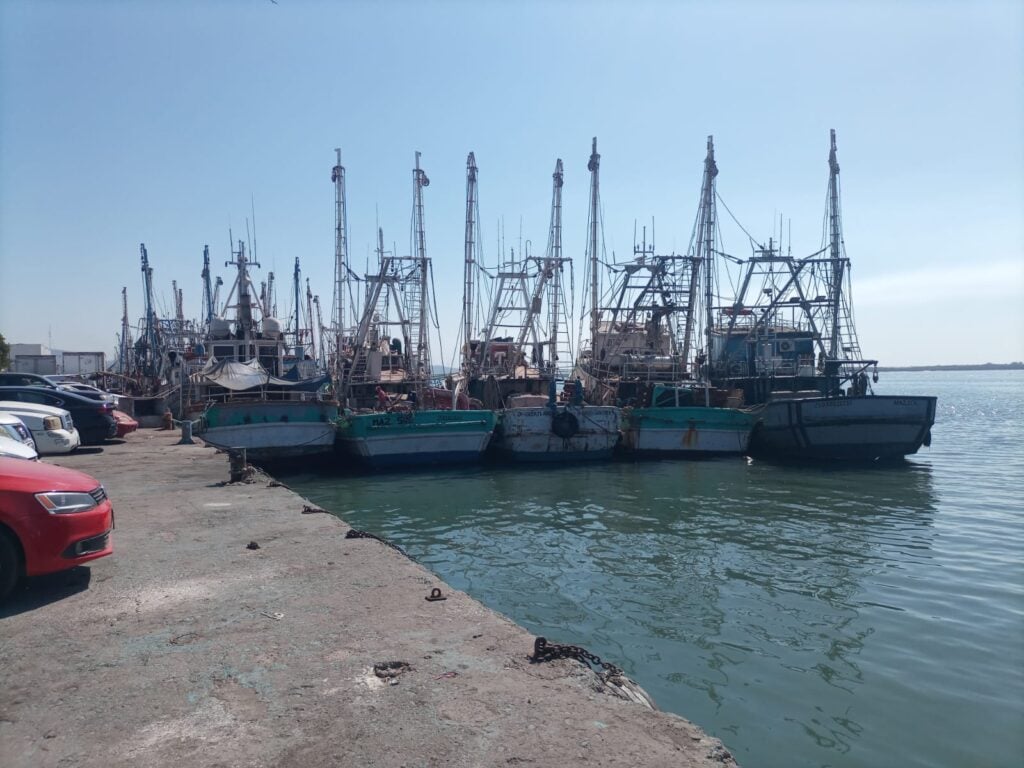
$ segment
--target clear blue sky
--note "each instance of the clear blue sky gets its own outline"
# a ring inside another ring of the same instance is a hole
[[[450,358],[460,311],[466,153],[477,153],[485,260],[495,262],[502,218],[507,246],[518,245],[520,229],[539,254],[546,243],[551,175],[556,157],[565,160],[564,249],[577,260],[576,287],[582,284],[590,138],[599,137],[606,246],[622,258],[632,249],[634,222],[656,221],[658,251],[685,250],[692,227],[707,134],[716,136],[719,193],[753,235],[766,239],[779,213],[792,222],[793,253],[817,251],[824,208],[829,127],[838,131],[847,251],[853,260],[854,296],[863,351],[889,365],[1024,360],[1024,4],[1017,2],[586,3],[229,1],[213,2],[5,2],[0,12],[0,330],[12,342],[43,342],[67,350],[112,350],[120,323],[120,288],[128,286],[130,316],[142,314],[138,243],[147,243],[160,305],[170,311],[172,278],[185,290],[186,315],[199,315],[202,247],[206,243],[228,284],[228,226],[241,235],[254,198],[259,261],[277,274],[282,315],[295,256],[330,314],[333,273],[333,147],[341,147],[347,172],[352,257],[360,273],[373,245],[378,214],[387,241],[408,252],[413,154],[418,149],[432,183],[426,191],[427,250],[434,262],[445,358]],[[746,254],[746,240],[722,226],[727,251]]]

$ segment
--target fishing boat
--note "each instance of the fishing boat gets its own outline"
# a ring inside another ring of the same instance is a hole
[[[153,271],[145,243],[139,243],[145,312],[133,332],[128,315],[127,287],[122,288],[122,317],[115,371],[106,371],[99,374],[105,386],[120,396],[119,405],[145,427],[159,427],[167,410],[181,418],[186,400],[184,394],[188,373],[187,362],[194,357],[193,350],[203,342],[203,328],[183,315],[183,291],[172,281],[172,292],[175,311],[173,316],[161,317],[157,313],[153,296]],[[204,274],[208,274],[208,250],[206,248]]]
[[[710,136],[704,171],[701,203],[692,253],[657,255],[653,243],[648,246],[645,233],[640,246],[634,246],[634,260],[608,267],[615,277],[608,297],[602,301],[600,263],[609,261],[599,258],[599,156],[595,137],[588,167],[591,174],[589,227],[590,347],[582,349],[575,372],[591,401],[622,407],[622,448],[634,455],[697,457],[745,453],[758,413],[754,410],[741,408],[735,392],[715,387],[701,374],[707,351],[697,347],[701,325],[713,304],[713,258],[715,250],[714,181],[717,171]]]
[[[494,412],[479,410],[420,410],[411,408],[406,410],[359,413],[348,412],[339,420],[338,443],[345,453],[360,458],[369,468],[380,469],[408,466],[446,464],[467,464],[478,462],[486,449],[496,422]]]
[[[517,462],[590,461],[610,458],[620,439],[621,413],[617,407],[588,405],[571,393],[569,402],[558,402],[553,389],[548,399],[532,395],[511,396],[507,401],[507,406],[498,412],[498,423],[495,440],[495,452],[502,458]],[[574,385],[570,384],[569,391],[575,393]]]
[[[469,403],[463,392],[443,390],[433,379],[430,350],[430,261],[426,255],[423,213],[423,189],[429,184],[417,151],[414,172],[414,255],[401,257],[385,252],[382,230],[378,229],[378,273],[366,275],[366,296],[360,320],[352,335],[339,345],[336,386],[348,405],[339,424],[336,443],[340,452],[359,459],[371,468],[432,464],[463,464],[480,460],[492,436],[496,421],[493,411],[467,409]]]
[[[335,444],[338,404],[321,393],[330,378],[317,370],[313,354],[304,354],[298,300],[295,309],[294,348],[289,350],[280,321],[269,314],[269,297],[264,290],[264,300],[256,301],[248,267],[257,264],[247,258],[244,243],[240,241],[231,264],[237,267],[237,277],[225,304],[236,311],[234,324],[219,316],[210,315],[206,345],[199,345],[188,364],[201,367],[188,377],[186,415],[199,424],[193,432],[208,444],[225,449],[245,449],[248,460],[268,464],[330,453]],[[296,260],[296,299],[298,295],[298,264]]]
[[[551,213],[547,248],[544,257],[533,257],[527,252],[512,257],[499,266],[491,293],[492,299],[481,334],[474,336],[474,300],[479,258],[477,168],[473,152],[467,157],[466,229],[461,371],[448,379],[453,389],[465,389],[471,397],[497,413],[498,422],[492,449],[503,460],[517,462],[576,461],[608,459],[619,440],[620,413],[617,407],[586,404],[581,389],[570,383],[559,398],[556,385],[567,377],[561,361],[572,359],[562,275],[572,260],[562,256],[561,200],[564,177],[562,160],[558,158],[553,175]]]
[[[768,245],[755,245],[752,256],[743,263],[743,275],[735,302],[721,310],[717,327],[712,330],[712,378],[719,386],[741,391],[746,402],[764,405],[760,421],[752,435],[751,454],[772,459],[867,461],[901,459],[930,444],[930,430],[935,418],[936,398],[929,396],[875,395],[871,385],[878,381],[877,361],[863,357],[854,325],[850,288],[850,265],[842,235],[839,178],[835,130],[830,135],[826,240],[820,250],[802,259],[783,254],[781,244],[769,239]]]

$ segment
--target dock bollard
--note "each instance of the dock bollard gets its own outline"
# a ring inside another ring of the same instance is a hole
[[[247,463],[246,452],[246,448],[233,448],[228,450],[230,473],[230,482],[239,482],[245,479]]]
[[[181,438],[177,444],[180,445],[191,445],[195,444],[192,438],[192,422],[188,420],[181,421]]]

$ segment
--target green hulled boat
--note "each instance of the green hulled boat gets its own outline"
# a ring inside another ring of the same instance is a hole
[[[496,422],[494,412],[478,410],[408,410],[402,411],[359,413],[347,413],[339,418],[336,441],[340,450],[358,458],[373,468],[385,468],[399,466],[472,463],[480,460],[490,441]]]

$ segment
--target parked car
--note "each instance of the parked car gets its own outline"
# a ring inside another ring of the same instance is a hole
[[[50,381],[55,384],[57,388],[87,397],[93,399],[106,401],[112,403],[116,408],[117,402],[117,396],[92,385],[83,382],[70,380],[61,380],[57,377],[45,377]]]
[[[34,460],[38,459],[38,454],[34,440],[31,434],[20,419],[7,413],[0,413],[0,455],[13,458]]]
[[[0,415],[6,413],[18,417],[30,432],[35,442],[37,452],[42,455],[69,453],[79,447],[81,440],[70,413],[64,409],[33,403],[22,403],[14,401],[0,401]]]
[[[57,388],[56,384],[47,377],[42,375],[24,372],[2,372],[0,375],[0,386],[38,386],[53,389]]]
[[[0,432],[10,438],[29,445],[35,448],[34,436],[31,433],[31,431],[19,416],[4,411],[1,407],[0,410]]]
[[[18,460],[38,461],[38,454],[35,448],[27,444],[12,438],[3,432],[0,432],[0,457],[11,458]]]
[[[39,462],[29,462],[0,457],[0,601],[7,597],[22,577],[40,575],[70,568],[112,553],[111,533],[114,523],[112,505],[102,485],[88,474]]]
[[[56,406],[52,406],[31,402],[20,402],[15,400],[7,401],[0,399],[0,411],[19,412],[31,412],[45,415],[58,417],[61,423],[61,428],[70,432],[76,429],[70,411]]]
[[[116,406],[117,396],[92,385],[73,379],[58,375],[42,375],[30,373],[10,372],[0,373],[0,386],[36,386],[50,389],[68,391],[91,399],[109,402]]]
[[[126,413],[115,408],[112,413],[117,423],[117,437],[121,438],[128,434],[137,430],[139,425],[137,420],[130,416]]]
[[[53,406],[69,411],[79,432],[82,444],[87,445],[99,444],[105,440],[116,436],[117,425],[112,413],[113,407],[108,403],[94,400],[65,391],[48,389],[35,386],[26,386],[16,387],[0,386],[0,401],[14,401],[24,403],[34,403]]]

